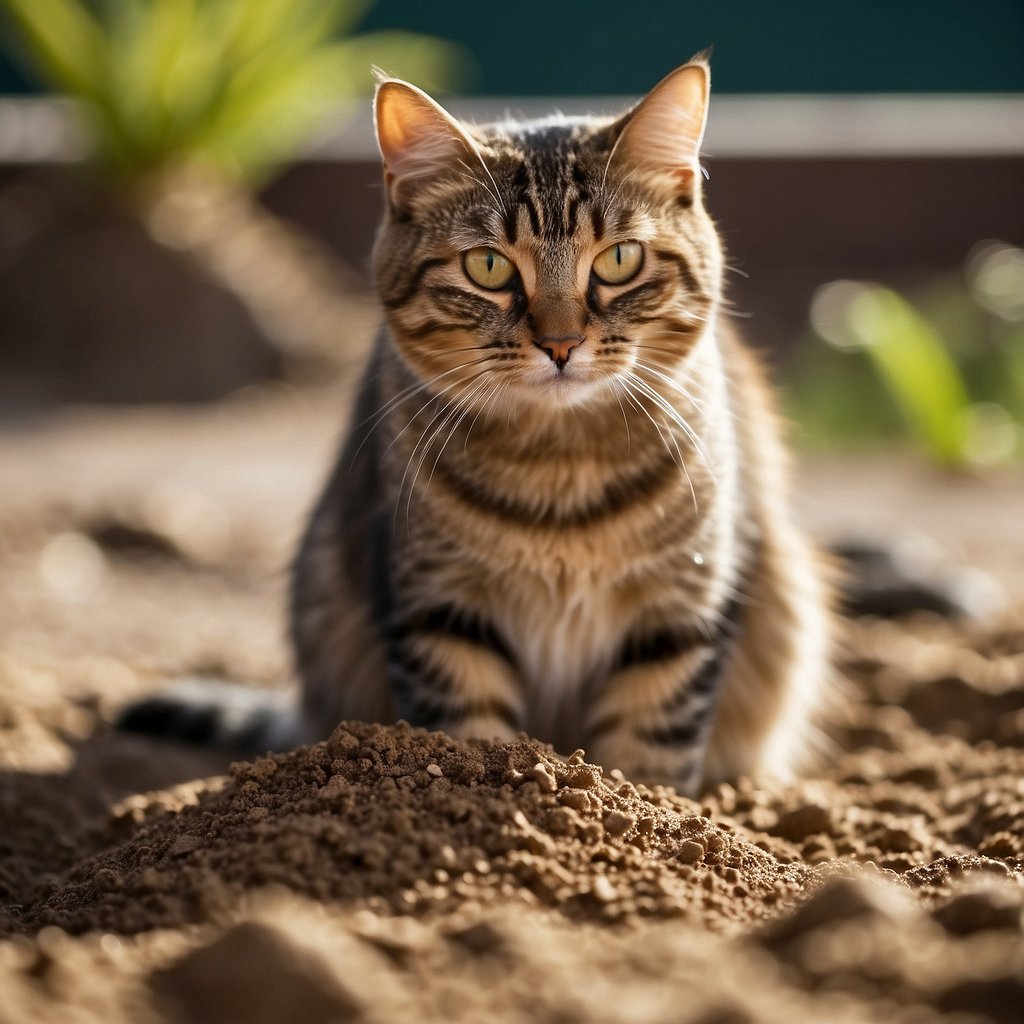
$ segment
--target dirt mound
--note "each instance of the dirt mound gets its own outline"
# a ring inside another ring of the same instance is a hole
[[[197,794],[196,802],[173,809],[136,798],[116,809],[110,827],[115,834],[129,818],[137,826],[128,841],[76,867],[56,892],[17,915],[17,927],[30,930],[53,924],[75,933],[98,928],[127,933],[220,918],[248,891],[273,884],[313,899],[340,902],[379,913],[436,916],[498,900],[552,908],[575,920],[634,923],[643,917],[694,919],[717,931],[752,922],[804,887],[808,873],[785,843],[762,838],[760,847],[700,815],[700,806],[667,790],[636,787],[618,775],[607,778],[578,754],[563,762],[548,748],[526,738],[514,744],[460,743],[440,733],[351,723],[339,728],[327,743],[234,766],[227,788]]]
[[[1024,606],[974,626],[928,616],[848,624],[841,661],[850,700],[826,724],[833,743],[813,777],[787,787],[740,779],[693,800],[643,787],[532,742],[466,744],[404,727],[344,726],[323,744],[234,766],[216,754],[115,733],[106,724],[119,707],[181,676],[207,675],[272,685],[288,673],[281,615],[286,561],[303,518],[301,494],[313,497],[337,429],[337,414],[288,397],[270,406],[240,404],[200,413],[77,414],[0,445],[0,1024],[325,1024],[329,1021],[530,1024],[752,1024],[1018,1022],[1024,1017]],[[963,552],[1019,581],[1006,550],[1018,531],[1019,485],[950,484],[931,476],[916,504],[963,535]],[[873,464],[854,488],[866,506],[894,486]],[[822,509],[830,502],[843,464],[818,492]],[[914,476],[901,469],[897,481],[909,509]],[[219,524],[195,549],[197,521]]]

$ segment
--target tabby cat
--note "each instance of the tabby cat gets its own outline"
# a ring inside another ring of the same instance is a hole
[[[703,206],[699,151],[707,114],[710,70],[700,56],[669,75],[624,116],[475,125],[459,123],[422,91],[398,79],[382,78],[374,102],[387,202],[373,258],[386,321],[365,375],[350,432],[294,564],[292,627],[304,690],[295,730],[282,710],[241,704],[245,691],[228,687],[211,703],[155,699],[128,713],[127,727],[255,747],[321,738],[344,719],[409,722],[462,737],[512,737],[522,730],[640,781],[668,783],[685,792],[743,773],[788,777],[807,756],[827,670],[828,602],[815,554],[789,518],[783,456],[769,390],[755,359],[721,318],[723,258],[716,230]]]
[[[349,436],[294,564],[293,636],[304,687],[303,716],[307,738],[324,736],[341,719],[405,720],[456,736],[510,738],[522,730],[640,781],[669,783],[684,791],[743,773],[789,775],[804,759],[826,670],[827,600],[814,552],[789,519],[783,456],[769,390],[755,359],[721,318],[723,261],[719,237],[703,205],[699,151],[707,116],[710,69],[700,56],[667,76],[639,104],[618,119],[565,117],[477,126],[458,122],[419,88],[383,77],[374,104],[388,202],[374,252],[374,270],[387,320],[367,370]]]

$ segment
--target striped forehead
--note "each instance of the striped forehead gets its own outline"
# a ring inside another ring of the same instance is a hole
[[[524,242],[523,229],[534,239],[544,242],[562,242],[574,238],[584,225],[582,219],[596,228],[603,228],[603,212],[595,220],[591,211],[604,209],[603,176],[607,153],[595,142],[602,126],[593,122],[559,121],[497,126],[483,137],[507,212],[503,226],[511,243]]]

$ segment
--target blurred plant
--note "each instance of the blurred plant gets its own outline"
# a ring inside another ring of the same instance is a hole
[[[400,32],[378,32],[343,38],[365,12],[369,0],[110,0],[88,4],[83,0],[0,0],[17,28],[32,68],[51,89],[79,98],[92,125],[97,158],[120,175],[136,177],[184,160],[197,160],[224,175],[254,180],[289,158],[318,124],[349,97],[370,91],[373,62],[410,77],[429,88],[450,84],[452,70],[463,61],[456,46],[435,38]]]
[[[884,438],[908,430],[915,443],[937,464],[956,467],[1001,465],[1024,454],[1024,251],[1002,242],[985,242],[974,248],[966,263],[966,283],[939,279],[929,290],[920,309],[892,290],[870,282],[836,281],[819,288],[811,302],[810,317],[813,330],[829,347],[813,343],[794,364],[797,368],[789,387],[790,410],[812,444]]]
[[[77,99],[91,130],[93,165],[104,172],[106,200],[132,211],[156,241],[188,255],[216,284],[233,292],[281,353],[311,362],[304,372],[318,374],[323,362],[359,361],[359,348],[376,316],[350,273],[325,246],[270,213],[254,196],[253,188],[290,158],[325,117],[342,115],[344,101],[372,89],[371,65],[377,64],[430,88],[448,86],[468,62],[464,50],[437,38],[402,32],[378,32],[346,37],[373,0],[0,0],[21,44],[20,54],[45,85]]]

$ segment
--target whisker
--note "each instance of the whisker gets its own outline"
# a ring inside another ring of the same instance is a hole
[[[717,482],[715,476],[707,450],[702,441],[680,412],[676,409],[655,389],[647,382],[635,374],[627,371],[626,375],[642,393],[648,397],[663,413],[683,431],[704,463],[707,470],[713,481]]]
[[[353,463],[374,432],[390,413],[446,376],[469,367],[491,360],[494,356],[484,356],[477,360],[469,360],[438,374],[426,381],[414,382],[397,395],[392,397],[382,408],[356,425],[355,429],[359,429],[372,421],[374,421],[358,446],[352,460]],[[465,351],[476,350],[468,347]]]
[[[396,444],[422,413],[434,403],[438,403],[456,389],[463,381],[454,381],[439,392],[433,395],[416,410],[412,416],[395,436],[384,451],[384,455],[389,454]],[[428,427],[433,420],[440,413],[436,413],[427,426]],[[422,438],[422,431],[420,437]]]
[[[406,506],[407,526],[411,512],[411,506],[419,476],[428,457],[432,446],[451,423],[451,429],[440,446],[423,491],[429,488],[435,469],[443,451],[462,418],[471,410],[465,405],[482,387],[486,386],[486,381],[479,381],[472,387],[452,399],[449,410],[424,444],[414,473],[408,489]]]
[[[696,407],[698,411],[703,411],[703,402],[691,394],[677,381],[653,367],[641,362],[638,359],[635,364],[638,368],[654,375]]]
[[[486,191],[495,203],[501,204],[501,200],[487,183],[472,173],[463,159],[458,162],[467,170],[459,173],[461,177],[466,178],[478,185]],[[490,211],[500,218],[504,208],[502,204],[502,211],[495,206],[488,207]]]
[[[431,467],[424,489],[429,489],[434,473],[446,447],[453,437],[466,417],[472,410],[470,403],[480,392],[488,386],[488,382],[485,378],[462,400],[462,408],[455,419],[447,436],[441,445]],[[410,497],[416,482],[415,476],[410,489]],[[423,454],[426,454],[426,447]]]
[[[646,381],[634,374],[629,373],[629,377],[638,388],[644,394],[673,422],[681,429],[704,460],[710,471],[707,453],[702,441],[682,414]]]
[[[494,387],[485,397],[479,409],[473,419],[466,433],[463,451],[467,450],[469,438],[477,422],[482,414],[490,403],[502,389],[506,387],[510,384],[510,380],[503,380],[499,379]]]
[[[477,157],[481,166],[489,179],[493,188],[493,193],[489,188],[488,191],[492,196],[501,208],[501,213],[507,217],[507,210],[499,188],[489,168],[484,160],[483,156],[474,146],[474,153]],[[472,171],[464,161],[460,160],[460,162],[473,177]],[[475,179],[482,185],[479,179]]]
[[[644,413],[653,425],[671,458],[673,454],[669,446],[662,428],[643,404],[633,393],[627,382],[622,381],[626,388],[626,393],[637,409]],[[670,430],[669,435],[672,440],[675,451],[674,463],[678,460],[678,464],[686,479],[694,506],[695,514],[699,515],[699,506],[694,486],[684,459],[674,436]]]
[[[619,389],[624,387],[624,382],[617,378],[613,378],[614,392],[616,400],[621,412],[625,428],[627,439],[627,457],[631,451],[631,439],[628,421],[621,399],[618,393]]]
[[[421,432],[410,453],[398,488],[394,518],[397,520],[398,508],[408,476],[421,445],[426,440],[415,474],[409,488],[406,510],[408,528],[410,521],[411,501],[415,483],[430,445],[447,421],[447,414],[458,401],[464,391],[487,371],[483,371],[466,382],[456,382],[445,394],[463,385],[463,391],[454,395],[446,404],[433,415]],[[440,417],[445,417],[434,431],[430,430]],[[408,428],[412,421],[403,430]]]

